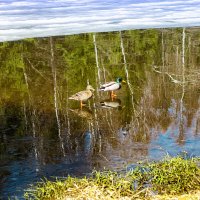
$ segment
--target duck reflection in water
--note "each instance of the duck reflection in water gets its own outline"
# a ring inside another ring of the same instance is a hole
[[[92,111],[88,108],[86,107],[84,107],[80,109],[68,109],[77,115],[82,118],[84,118],[90,121],[91,119],[92,121],[93,115]]]
[[[121,100],[120,99],[116,99],[110,100],[112,99],[108,99],[104,100],[100,102],[100,107],[103,108],[110,109],[114,108],[118,108],[120,111],[122,109],[121,102]]]

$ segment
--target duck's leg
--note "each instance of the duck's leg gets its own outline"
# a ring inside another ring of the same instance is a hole
[[[118,96],[112,91],[111,92],[111,98],[114,98]]]
[[[82,110],[83,105],[82,101],[80,101],[80,106]]]

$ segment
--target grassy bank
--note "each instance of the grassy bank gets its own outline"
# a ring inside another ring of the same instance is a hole
[[[31,191],[25,193],[25,199],[37,199],[52,200],[60,199],[64,200],[71,199],[106,199],[104,200],[113,199],[182,199],[180,200],[189,199],[200,199],[200,173],[199,158],[191,159],[184,159],[180,156],[175,158],[168,158],[156,163],[139,164],[135,169],[125,173],[120,173],[108,171],[104,172],[93,172],[92,176],[88,178],[74,178],[69,176],[64,181],[58,180],[53,182],[49,181],[45,181],[34,186]]]

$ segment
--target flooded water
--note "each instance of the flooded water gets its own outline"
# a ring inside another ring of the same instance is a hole
[[[138,161],[145,160],[159,160],[168,154],[173,156],[187,152],[189,156],[200,156],[200,53],[200,28],[160,29],[139,30],[118,32],[73,35],[69,36],[27,39],[21,41],[0,43],[0,137],[0,191],[2,199],[7,199],[8,196],[22,198],[23,192],[32,184],[44,177],[51,178],[56,176],[61,177],[70,175],[81,176],[91,173],[93,169],[101,170],[105,168],[119,171],[130,167]],[[122,77],[125,81],[115,98],[110,98],[109,92],[99,91],[100,85],[105,82],[114,80],[118,77]],[[91,84],[95,89],[94,94],[81,109],[80,102],[69,100],[69,97],[79,91],[85,90],[87,84]]]

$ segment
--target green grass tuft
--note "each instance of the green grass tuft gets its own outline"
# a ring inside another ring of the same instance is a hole
[[[152,178],[151,182],[153,186],[154,190],[155,190],[162,194],[162,193],[175,194],[188,193],[189,191],[196,190],[200,188],[200,169],[197,164],[197,159],[184,160],[184,159],[180,157],[176,157],[178,158],[167,159],[160,163],[157,163],[149,165],[150,169],[150,174],[149,174]]]
[[[166,158],[162,161],[157,163],[153,163],[141,164],[135,169],[123,174],[120,174],[116,172],[109,171],[99,172],[97,171],[93,172],[92,176],[88,178],[74,178],[69,176],[64,181],[58,180],[53,182],[46,180],[34,186],[32,190],[25,193],[25,199],[47,200],[62,199],[125,199],[149,199],[156,194],[171,195],[185,194],[200,190],[200,168],[198,165],[199,159],[191,159],[187,160],[180,157],[175,158]]]

